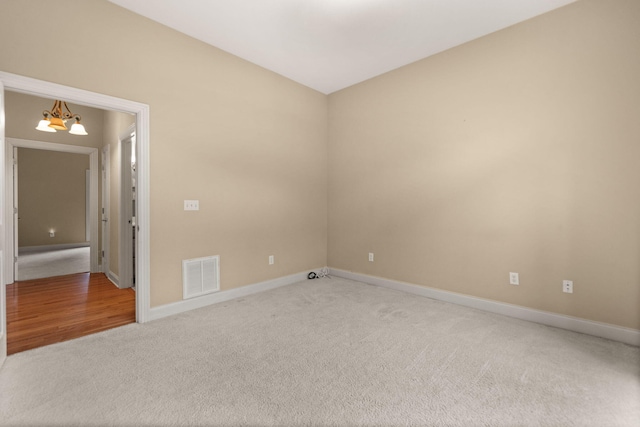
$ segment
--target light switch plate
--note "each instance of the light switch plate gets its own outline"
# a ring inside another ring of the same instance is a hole
[[[199,209],[199,200],[184,200],[184,210],[187,211],[198,211]]]

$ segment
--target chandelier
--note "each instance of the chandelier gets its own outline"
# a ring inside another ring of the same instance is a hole
[[[82,116],[72,113],[65,101],[55,100],[51,110],[43,110],[43,119],[39,121],[38,125],[35,129],[46,132],[55,132],[58,130],[67,130],[65,123],[67,120],[74,119],[76,120],[69,131],[70,134],[79,135],[88,135],[84,127],[80,122]],[[66,111],[62,111],[64,107]]]

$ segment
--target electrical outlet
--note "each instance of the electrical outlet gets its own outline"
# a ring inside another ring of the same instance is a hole
[[[374,262],[374,253],[369,253],[368,256],[368,261],[370,262]]]
[[[510,272],[509,275],[509,280],[511,285],[519,285],[519,274],[515,272]]]
[[[563,280],[563,292],[566,293],[573,293],[573,281],[569,280]]]
[[[269,265],[273,265],[274,263],[274,255],[270,255],[268,259],[268,261]]]

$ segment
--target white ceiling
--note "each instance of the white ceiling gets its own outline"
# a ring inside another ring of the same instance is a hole
[[[319,91],[328,94],[402,66],[573,2],[574,0],[153,0],[109,0],[114,3]]]

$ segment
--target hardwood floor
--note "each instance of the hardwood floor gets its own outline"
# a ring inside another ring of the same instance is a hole
[[[119,289],[101,273],[81,273],[65,276],[16,282],[6,286],[7,304],[7,344],[8,355],[39,347],[76,338],[135,322],[135,291],[131,289]]]

